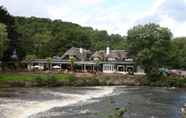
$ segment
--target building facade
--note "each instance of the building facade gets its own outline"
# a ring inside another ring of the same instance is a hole
[[[78,48],[72,47],[64,53],[64,55],[60,57],[53,57],[50,62],[46,59],[35,59],[28,62],[25,61],[28,70],[31,71],[36,69],[39,70],[47,70],[52,69],[50,70],[66,71],[70,71],[73,64],[73,71],[78,72],[94,72],[113,73],[121,73],[125,74],[130,73],[128,74],[138,73],[139,69],[137,68],[139,68],[136,64],[132,58],[128,57],[128,52],[124,50],[110,50],[110,48],[108,47],[104,50],[97,51],[93,52],[92,51],[81,48]],[[143,73],[142,71],[139,72]]]

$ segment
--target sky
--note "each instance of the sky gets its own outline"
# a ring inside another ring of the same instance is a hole
[[[54,19],[60,19],[63,21],[67,21],[79,24],[83,26],[90,26],[96,29],[103,30],[107,30],[109,34],[113,33],[115,34],[117,33],[122,35],[126,35],[128,30],[134,26],[140,24],[145,24],[150,22],[157,23],[164,27],[168,27],[172,31],[174,36],[177,37],[182,36],[186,36],[186,0],[0,0],[0,4],[7,8],[10,13],[15,16],[32,16],[49,18]]]

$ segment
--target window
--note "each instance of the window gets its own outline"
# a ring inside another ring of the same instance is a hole
[[[103,66],[103,70],[106,71],[114,71],[114,65],[110,64],[104,64]]]
[[[117,59],[113,58],[108,58],[108,61],[115,61]]]

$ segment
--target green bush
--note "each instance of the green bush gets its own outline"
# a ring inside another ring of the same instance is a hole
[[[75,77],[73,75],[69,74],[57,74],[53,76],[58,80],[71,80],[71,81],[75,79]]]
[[[178,77],[174,76],[176,77],[172,76],[167,76],[169,77],[163,77],[158,79],[157,78],[155,82],[153,79],[153,81],[150,79],[145,79],[144,81],[144,85],[154,86],[165,87],[186,87],[186,78],[182,77]]]

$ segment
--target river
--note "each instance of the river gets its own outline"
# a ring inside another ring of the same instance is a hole
[[[124,118],[181,118],[181,109],[184,103],[186,103],[186,89],[167,88],[145,87],[128,87],[122,86],[118,87],[114,87],[72,87],[50,88],[6,88],[0,89],[0,118],[104,118],[112,112],[114,108],[118,107],[120,108],[124,108],[128,111],[124,114]]]

